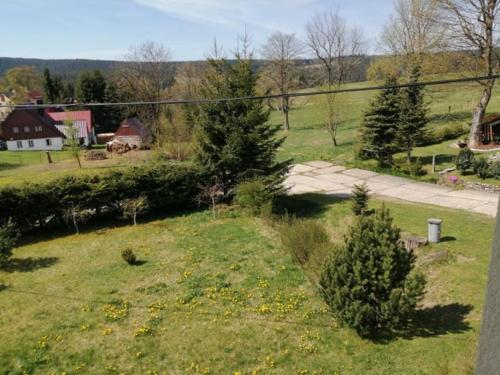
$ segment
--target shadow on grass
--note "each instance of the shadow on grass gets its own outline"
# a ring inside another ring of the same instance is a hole
[[[2,291],[7,289],[9,287],[6,285],[0,284],[0,292],[2,292]]]
[[[340,194],[338,195],[331,195],[311,193],[281,197],[276,201],[275,208],[275,213],[279,215],[283,215],[287,214],[299,218],[315,218],[321,216],[326,210],[327,212],[329,206],[333,204],[349,198],[349,196]]]
[[[454,163],[455,156],[450,154],[439,154],[437,155],[436,156],[436,164],[453,163]],[[432,164],[433,155],[426,155],[424,156],[420,156],[418,157],[420,160],[423,165]]]
[[[147,263],[147,261],[141,260],[136,260],[136,262],[132,264],[131,265],[131,266],[136,267],[142,266],[143,265]]]
[[[473,306],[456,303],[446,305],[438,305],[431,307],[417,310],[412,319],[404,326],[397,331],[392,333],[381,334],[371,340],[380,344],[386,344],[391,342],[398,338],[410,340],[416,338],[427,338],[440,336],[450,334],[457,334],[466,332],[471,330],[471,326],[465,319],[469,313],[473,310]]]
[[[21,272],[32,272],[41,269],[50,267],[59,262],[59,258],[55,257],[48,257],[30,258],[32,257],[20,259],[21,258],[12,258],[8,260],[8,262],[1,267],[0,270],[8,273]]]
[[[2,163],[1,163],[0,164],[0,171],[15,169],[16,169],[22,166],[21,164]]]
[[[446,236],[441,238],[441,242],[452,242],[457,240],[456,237],[450,236]]]

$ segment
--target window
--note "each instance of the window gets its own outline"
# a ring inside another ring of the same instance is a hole
[[[35,126],[35,132],[42,132],[42,126]]]
[[[28,143],[29,148],[33,148],[34,146],[34,141],[33,140],[29,140]]]
[[[46,139],[46,145],[48,146],[52,146],[52,140],[50,139]]]
[[[30,127],[28,126],[24,126],[24,131],[25,133],[29,133],[30,131]]]
[[[22,141],[17,141],[17,147],[18,149],[22,149],[23,148]]]
[[[15,134],[19,133],[19,128],[17,127],[13,127],[12,129],[13,133],[17,133]]]

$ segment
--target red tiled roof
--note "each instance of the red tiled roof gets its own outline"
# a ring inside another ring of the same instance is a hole
[[[74,123],[82,121],[85,122],[87,129],[88,133],[92,132],[92,111],[70,111],[66,112],[65,111],[61,112],[47,112],[47,116],[48,116],[58,125],[64,124],[64,121],[69,120],[73,121]]]

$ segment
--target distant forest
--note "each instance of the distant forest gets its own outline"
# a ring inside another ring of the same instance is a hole
[[[36,68],[41,72],[46,68],[67,80],[74,81],[83,71],[96,70],[102,71],[104,75],[111,73],[116,65],[123,62],[108,60],[69,59],[48,59],[16,58],[0,57],[0,77],[8,70],[15,67],[24,66],[31,66]],[[353,82],[357,82],[366,80],[366,72],[369,65],[374,60],[375,56],[365,56],[357,67],[356,71],[351,72],[347,80]],[[297,65],[302,68],[304,73],[307,77],[302,77],[307,81],[314,81],[315,72],[318,68],[314,60],[304,59],[297,61]],[[174,71],[187,62],[170,62],[169,64]],[[258,69],[264,64],[264,60],[255,60],[255,68]],[[197,61],[196,64],[203,64],[203,61]]]

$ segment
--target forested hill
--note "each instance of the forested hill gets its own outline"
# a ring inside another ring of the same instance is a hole
[[[41,71],[46,68],[48,68],[52,71],[56,72],[61,75],[68,76],[78,75],[81,71],[98,69],[106,72],[112,69],[116,62],[117,61],[101,60],[71,59],[53,59],[49,60],[26,58],[14,58],[0,57],[0,75],[2,75],[9,69],[20,66],[33,66]]]
[[[105,74],[113,70],[113,69],[119,61],[103,60],[75,59],[47,59],[19,58],[0,57],[0,77],[8,70],[15,67],[24,66],[32,66],[37,68],[40,72],[47,67],[52,72],[65,78],[70,80],[74,79],[83,71],[99,69]],[[355,71],[351,71],[347,80],[350,81],[362,81],[366,77],[365,73],[368,66],[374,57],[367,56],[363,58]],[[318,74],[316,63],[311,60],[305,59],[297,61],[298,66],[304,68],[309,80],[314,81],[314,76]],[[180,67],[184,62],[174,62],[169,63],[174,70]],[[258,70],[264,62],[261,60],[255,60],[255,66]]]

